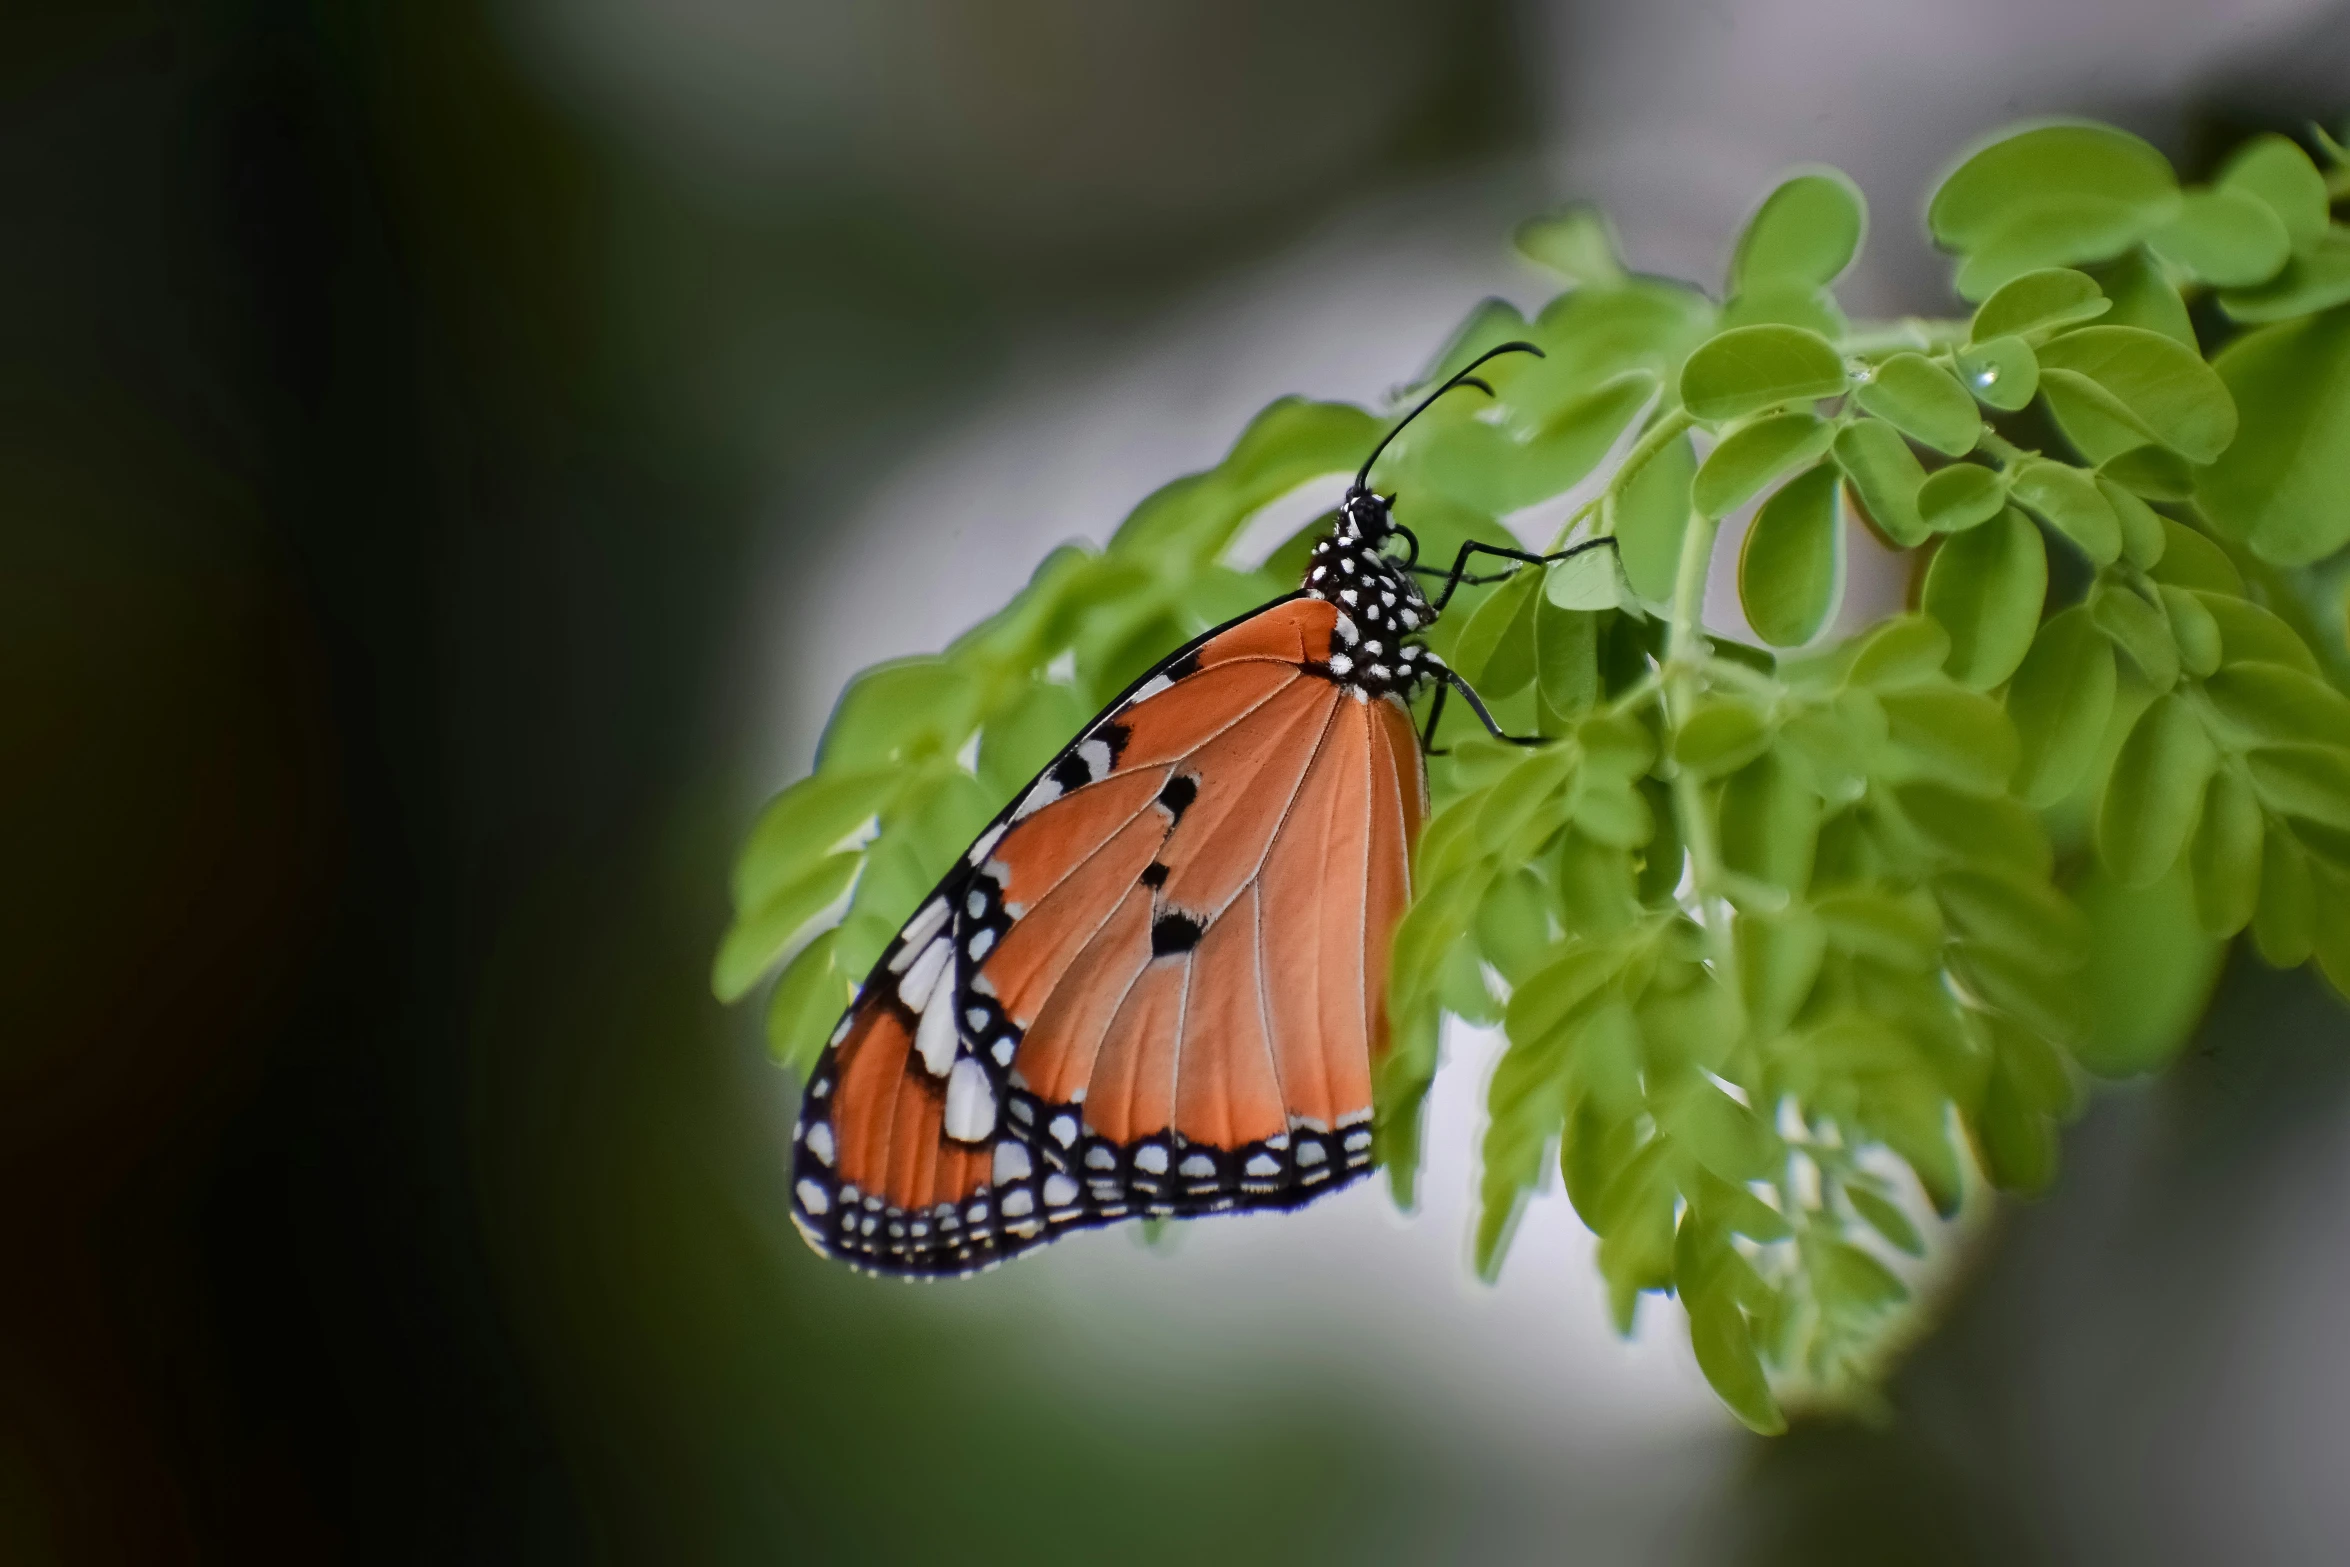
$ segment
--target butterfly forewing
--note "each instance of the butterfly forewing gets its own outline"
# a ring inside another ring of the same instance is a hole
[[[1387,1047],[1384,996],[1388,940],[1409,896],[1409,853],[1425,808],[1419,754],[1403,704],[1333,677],[1333,635],[1345,617],[1331,602],[1300,596],[1218,629],[1168,660],[1083,732],[974,844],[882,957],[809,1081],[795,1152],[794,1216],[818,1248],[879,1272],[924,1275],[975,1272],[1072,1228],[1138,1215],[1297,1206],[1368,1169],[1371,1067]]]

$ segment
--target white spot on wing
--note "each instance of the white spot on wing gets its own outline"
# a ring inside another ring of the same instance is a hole
[[[1174,682],[1164,674],[1154,677],[1137,688],[1130,699],[1130,703],[1138,703],[1149,699],[1171,688]]]
[[[992,1182],[1001,1185],[1027,1178],[1031,1174],[1032,1164],[1026,1146],[1007,1138],[998,1142],[995,1148],[992,1169]]]
[[[820,1216],[826,1213],[830,1205],[830,1199],[822,1185],[813,1179],[802,1179],[794,1189],[802,1207],[812,1215]]]
[[[974,1142],[986,1138],[995,1129],[997,1110],[995,1095],[984,1069],[976,1059],[965,1057],[955,1062],[948,1078],[943,1119],[946,1136],[957,1141]]]
[[[1076,1182],[1066,1175],[1058,1172],[1054,1172],[1048,1175],[1043,1185],[1043,1194],[1048,1207],[1065,1207],[1077,1198],[1079,1189]]]
[[[980,865],[1000,839],[1005,829],[1005,824],[999,823],[982,834],[967,854],[968,863],[974,866]]]
[[[1190,1179],[1203,1179],[1216,1175],[1215,1159],[1204,1153],[1194,1153],[1184,1158],[1179,1167],[1179,1173]]]
[[[906,970],[898,986],[899,998],[907,1007],[918,1012],[925,1008],[937,982],[939,974],[947,965],[952,955],[951,945],[944,936],[936,936],[924,947]]]
[[[926,1068],[933,1077],[946,1075],[955,1058],[959,1037],[953,1006],[956,969],[951,961],[940,965],[934,987],[922,1010],[916,1038],[916,1048]]]
[[[935,898],[908,922],[901,935],[902,946],[890,965],[892,972],[903,972],[912,955],[922,951],[924,947],[942,928],[948,916],[948,910],[943,898]]]
[[[810,1126],[806,1134],[805,1145],[811,1154],[822,1164],[829,1168],[833,1163],[835,1151],[833,1134],[829,1123],[820,1121]]]
[[[1134,1155],[1134,1163],[1136,1168],[1152,1175],[1162,1175],[1167,1171],[1169,1162],[1166,1149],[1154,1143],[1137,1149]]]
[[[1000,1204],[1001,1212],[1008,1217],[1016,1219],[1024,1217],[1032,1211],[1035,1201],[1028,1189],[1023,1187],[1013,1190],[1004,1196]]]
[[[1075,754],[1086,768],[1090,778],[1098,781],[1108,774],[1112,761],[1110,749],[1106,742],[1097,738],[1087,740],[1078,747]]]

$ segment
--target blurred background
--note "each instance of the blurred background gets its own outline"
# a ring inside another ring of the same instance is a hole
[[[1873,243],[1844,295],[1856,314],[1950,309],[1917,212],[1966,141],[2028,114],[2092,114],[2140,131],[2197,174],[2238,137],[2350,108],[2350,12],[2309,0],[1199,0],[1187,5],[1062,0],[409,0],[402,4],[221,3],[12,8],[0,36],[0,1200],[0,1560],[17,1561],[1546,1561],[1671,1563],[2340,1560],[2350,1539],[2350,1359],[2338,1332],[2350,1280],[2350,1026],[2310,981],[2231,969],[2202,1040],[2163,1082],[2106,1090],[2070,1137],[2058,1193],[1974,1229],[1879,1420],[1811,1420],[1769,1444],[1741,1435],[1703,1389],[1669,1306],[1615,1340],[1572,1212],[1538,1202],[1498,1289],[1469,1284],[1461,1224],[1487,1042],[1462,1034],[1438,1090],[1426,1211],[1405,1222],[1367,1185],[1301,1216],[1197,1225],[1160,1250],[1099,1233],[967,1286],[911,1289],[849,1277],[807,1254],[785,1219],[791,1084],[706,986],[732,849],[760,798],[798,775],[844,676],[875,658],[936,648],[1015,588],[1051,543],[1106,533],[1155,484],[1216,459],[1253,409],[1284,391],[1371,401],[1414,374],[1479,296],[1543,297],[1505,244],[1518,220],[1572,195],[1605,201],[1635,266],[1714,283],[1747,209],[1790,164],[1835,162],[1872,197]]]

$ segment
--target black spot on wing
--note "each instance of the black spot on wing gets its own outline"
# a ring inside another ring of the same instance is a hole
[[[1198,788],[1196,779],[1179,774],[1169,779],[1158,795],[1158,803],[1168,810],[1171,816],[1179,820],[1197,796]]]
[[[1206,928],[1204,921],[1178,912],[1169,912],[1161,915],[1154,921],[1151,931],[1152,955],[1158,957],[1188,952],[1198,944]]]
[[[1162,863],[1153,862],[1144,869],[1139,878],[1141,885],[1155,889],[1163,885],[1170,875],[1170,868]]]

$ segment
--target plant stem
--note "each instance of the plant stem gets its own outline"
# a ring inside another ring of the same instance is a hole
[[[1552,546],[1553,551],[1561,547],[1572,529],[1595,509],[1599,509],[1601,520],[1594,537],[1612,536],[1614,529],[1613,501],[1666,445],[1689,429],[1695,421],[1686,409],[1677,407],[1661,417],[1642,436],[1611,476],[1601,494],[1567,519]]]
[[[1909,317],[1893,322],[1853,323],[1836,345],[1842,353],[1864,355],[1882,352],[1908,350],[1924,351],[1960,347],[1966,343],[1970,328],[1969,321]]]
[[[1692,510],[1683,538],[1668,638],[1665,677],[1666,715],[1670,729],[1677,733],[1693,714],[1711,660],[1701,623],[1704,595],[1719,522]],[[1698,919],[1708,936],[1721,983],[1734,983],[1734,958],[1727,926],[1717,910],[1722,871],[1712,818],[1706,810],[1701,779],[1687,769],[1676,769],[1669,786],[1682,840],[1690,856]]]

